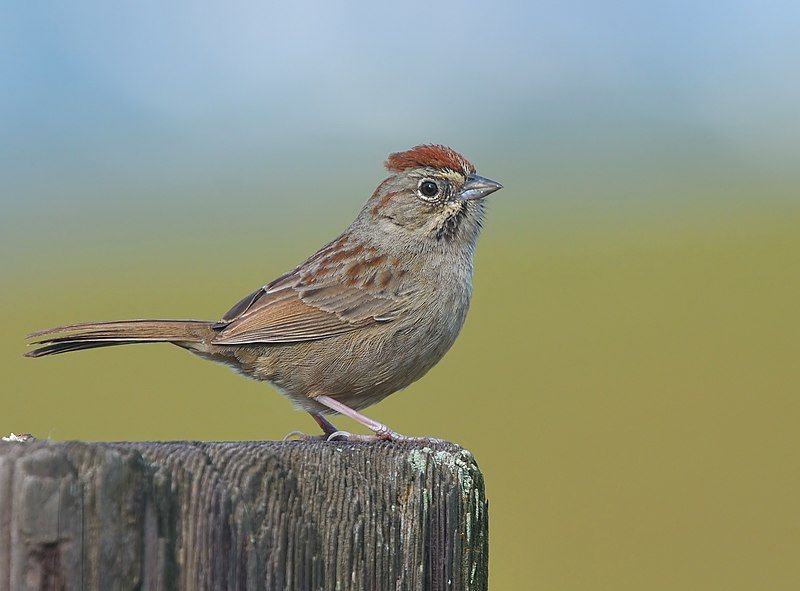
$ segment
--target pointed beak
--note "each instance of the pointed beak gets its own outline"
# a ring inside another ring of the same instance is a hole
[[[504,187],[499,183],[494,181],[480,176],[476,174],[472,174],[468,176],[467,181],[463,186],[459,196],[460,200],[474,200],[481,199]]]

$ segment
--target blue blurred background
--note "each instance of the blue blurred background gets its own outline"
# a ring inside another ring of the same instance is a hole
[[[5,312],[0,349],[2,429],[58,439],[258,439],[315,427],[268,386],[250,382],[167,346],[102,350],[38,361],[21,359],[25,332],[73,321],[145,317],[217,318],[241,296],[288,269],[344,229],[383,175],[380,164],[388,153],[425,142],[450,143],[507,188],[492,197],[488,221],[479,249],[474,304],[462,336],[448,357],[423,380],[370,410],[400,432],[441,435],[471,448],[486,474],[491,505],[491,577],[495,589],[792,589],[798,586],[798,466],[800,290],[800,9],[795,2],[728,2],[370,3],[36,2],[0,6],[0,303]]]

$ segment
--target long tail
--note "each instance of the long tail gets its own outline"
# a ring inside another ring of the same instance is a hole
[[[127,344],[154,342],[187,343],[210,341],[214,335],[213,322],[201,321],[166,320],[132,320],[128,321],[88,323],[58,327],[30,334],[27,338],[34,339],[41,337],[47,337],[30,343],[39,346],[26,354],[27,357],[39,357],[79,350]]]

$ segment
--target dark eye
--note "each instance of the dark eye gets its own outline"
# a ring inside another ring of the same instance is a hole
[[[421,182],[419,189],[422,196],[430,198],[436,195],[439,191],[439,187],[435,182],[428,180]]]

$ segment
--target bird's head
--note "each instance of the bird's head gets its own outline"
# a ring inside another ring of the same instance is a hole
[[[396,234],[399,240],[412,239],[442,243],[474,243],[480,229],[484,207],[483,198],[503,187],[499,183],[477,175],[474,165],[457,152],[447,146],[427,144],[417,146],[406,151],[391,154],[384,164],[391,175],[380,184],[362,211],[362,217],[377,225],[389,234]]]

